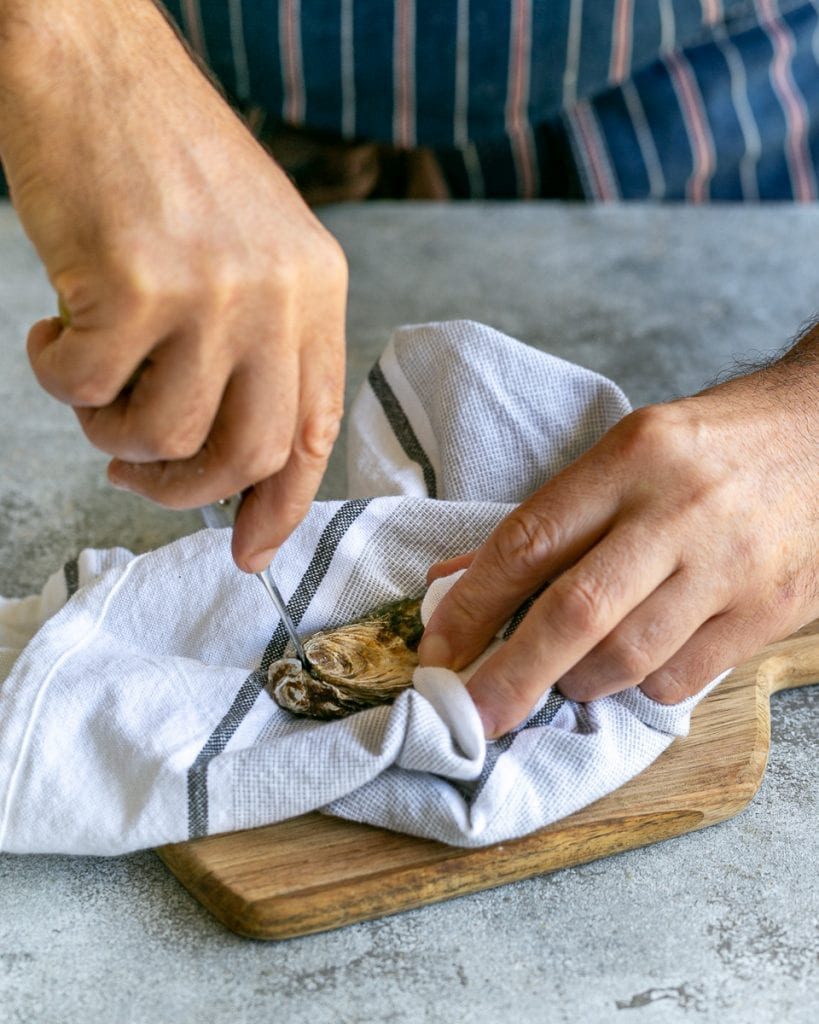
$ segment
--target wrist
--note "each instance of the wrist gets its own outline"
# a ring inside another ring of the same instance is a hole
[[[740,373],[730,376],[726,374],[722,379],[703,390],[700,395],[739,393],[743,395],[756,395],[764,407],[768,402],[781,406],[783,394],[791,393],[794,402],[805,396],[814,401],[817,415],[819,415],[819,317],[801,331],[794,342],[774,355],[759,361],[756,366],[745,364]]]
[[[819,319],[815,319],[802,333],[794,345],[782,357],[776,365],[782,365],[783,367],[796,366],[807,368],[811,371],[814,379],[819,379]]]
[[[773,363],[761,372],[764,384],[783,406],[790,407],[796,415],[807,421],[814,434],[819,423],[819,322],[815,322],[804,330],[793,345]]]

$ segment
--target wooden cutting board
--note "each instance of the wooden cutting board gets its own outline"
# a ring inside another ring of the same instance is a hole
[[[485,848],[466,850],[313,813],[266,827],[166,846],[157,853],[183,885],[228,928],[246,937],[280,939],[327,930],[504,884],[669,838],[731,818],[749,803],[762,782],[770,743],[769,697],[774,691],[819,683],[819,623],[818,619],[788,639],[772,645],[740,667],[696,708],[689,737],[675,742],[646,771],[615,792],[567,818],[526,837]]]

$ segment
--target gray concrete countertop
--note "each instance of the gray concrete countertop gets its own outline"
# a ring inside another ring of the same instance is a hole
[[[226,932],[186,894],[151,852],[114,859],[0,856],[0,1023],[9,1024],[278,1021],[341,1024],[357,1022],[577,1022],[711,1020],[732,1024],[770,1021],[811,1024],[819,1018],[819,891],[817,882],[819,793],[819,687],[774,697],[772,755],[762,791],[744,814],[712,829],[596,863],[333,933],[271,945],[243,940]],[[348,251],[351,267],[349,391],[355,390],[396,324],[457,317],[483,320],[521,339],[610,375],[638,405],[697,390],[738,359],[754,358],[780,348],[819,304],[819,207],[703,208],[518,205],[402,206],[386,205],[329,209],[323,217]],[[0,589],[8,597],[37,590],[51,571],[82,547],[120,544],[142,551],[198,527],[195,515],[167,513],[106,487],[103,458],[85,443],[71,415],[36,388],[23,352],[27,325],[54,310],[54,297],[8,206],[0,208]],[[321,492],[327,497],[344,496],[341,450]]]

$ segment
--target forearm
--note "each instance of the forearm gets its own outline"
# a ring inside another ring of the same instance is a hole
[[[0,0],[0,47],[13,38],[18,28],[26,23],[25,15],[29,7],[21,0]]]
[[[35,35],[46,35],[53,30],[57,35],[73,22],[91,29],[96,21],[103,21],[109,12],[120,17],[140,16],[140,12],[149,11],[151,16],[160,16],[158,0],[0,0],[0,45],[26,40],[30,44],[36,42]]]
[[[794,345],[784,354],[777,365],[781,365],[783,369],[794,367],[803,367],[809,371],[805,376],[806,382],[812,383],[815,387],[819,387],[819,319],[815,319],[809,327],[805,329]]]
[[[141,78],[161,79],[167,90],[168,104],[180,77],[198,76],[181,42],[153,0],[0,0],[0,154],[9,162],[32,134],[53,130],[52,119],[69,118],[75,125],[79,119],[110,115],[121,120],[131,115],[130,105]]]
[[[739,371],[721,378],[694,397],[718,396],[722,400],[734,399],[754,406],[760,416],[768,412],[781,422],[784,430],[819,429],[819,317],[805,326],[796,339],[776,354],[758,362],[739,363]]]

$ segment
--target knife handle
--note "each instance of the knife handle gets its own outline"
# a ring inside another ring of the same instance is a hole
[[[242,500],[242,495],[238,494],[231,497],[223,499],[200,508],[200,512],[205,523],[210,528],[219,529],[228,527],[232,528]]]

